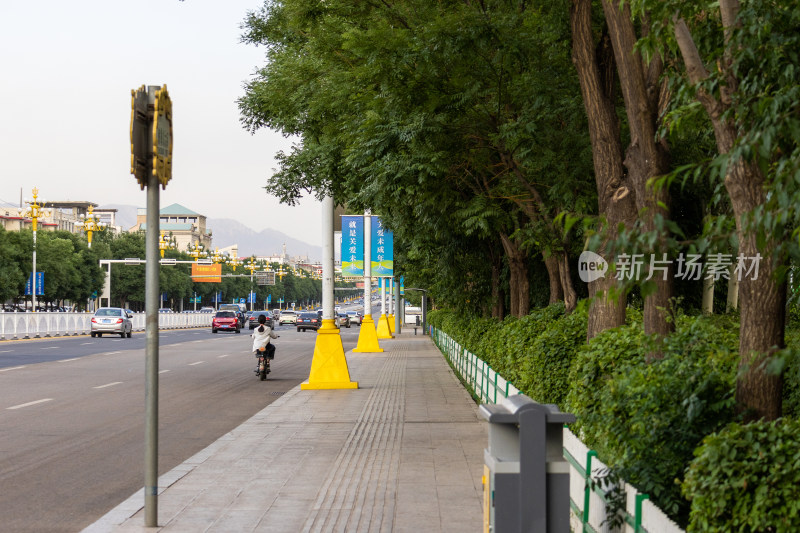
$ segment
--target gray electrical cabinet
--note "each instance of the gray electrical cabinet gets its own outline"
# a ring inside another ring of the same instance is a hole
[[[495,533],[569,533],[569,466],[563,455],[563,425],[575,421],[575,415],[561,412],[556,405],[538,403],[521,394],[507,398],[500,404],[482,404],[478,413],[489,422],[489,445],[484,454],[484,531]]]

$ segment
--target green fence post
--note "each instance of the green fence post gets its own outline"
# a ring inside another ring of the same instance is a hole
[[[494,399],[493,403],[497,404],[497,378],[498,374],[495,370],[494,383]]]
[[[635,499],[634,531],[634,533],[639,533],[643,531],[642,526],[642,502],[645,500],[649,500],[649,494],[636,494]]]
[[[582,521],[582,531],[586,531],[586,527],[589,522],[589,511],[591,488],[590,480],[591,476],[591,468],[592,458],[597,456],[597,452],[593,450],[589,450],[587,453],[584,477],[585,484],[584,497],[584,503]]]

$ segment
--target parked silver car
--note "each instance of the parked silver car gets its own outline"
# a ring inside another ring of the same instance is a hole
[[[124,309],[115,307],[101,307],[95,313],[91,319],[91,337],[102,337],[102,333],[109,333],[118,334],[122,337],[126,336],[130,338],[132,334],[132,323],[131,321],[132,315]]]

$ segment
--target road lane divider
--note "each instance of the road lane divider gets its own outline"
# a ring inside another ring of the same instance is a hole
[[[163,370],[159,371],[159,374],[161,374],[171,371],[168,369]]]
[[[231,354],[222,354],[224,355],[219,355],[218,358],[224,358],[229,356]]]
[[[80,358],[71,358],[69,359],[59,360],[55,362],[62,363],[76,361]]]
[[[193,366],[205,363],[205,361],[196,361],[198,362],[190,363],[189,366]]]
[[[31,406],[51,401],[54,400],[51,398],[45,398],[47,399],[43,399],[18,405],[6,408],[8,410],[14,410]]]
[[[124,383],[122,382],[112,382],[104,385],[93,387],[95,389],[101,389],[117,385]]]
[[[7,368],[0,369],[0,372],[4,372],[14,370],[26,368],[26,365],[22,365],[24,366],[20,366]]]

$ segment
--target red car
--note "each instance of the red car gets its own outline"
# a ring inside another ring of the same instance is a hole
[[[233,331],[240,334],[240,328],[239,319],[234,311],[218,311],[212,320],[212,333],[217,333],[218,330]]]

